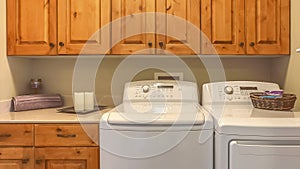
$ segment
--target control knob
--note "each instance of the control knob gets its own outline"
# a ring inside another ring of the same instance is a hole
[[[233,94],[234,91],[232,87],[231,86],[227,86],[224,88],[224,92],[229,95]]]
[[[148,85],[144,85],[143,87],[142,85],[142,90],[144,93],[148,93],[150,89],[150,86]]]

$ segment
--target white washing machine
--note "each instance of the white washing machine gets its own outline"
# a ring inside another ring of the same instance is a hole
[[[123,104],[122,104],[103,116],[100,122],[100,168],[103,169],[167,169],[213,169],[213,121],[211,117],[199,104],[197,87],[195,83],[180,81],[141,81],[126,83],[124,91]]]
[[[277,84],[256,82],[223,82],[219,83],[212,83],[203,85],[203,106],[214,116],[215,122],[215,169],[281,169],[285,168],[290,169],[298,169],[300,166],[300,113],[289,111],[272,111],[257,109],[253,108],[250,101],[249,93],[253,91],[278,90],[279,88]]]

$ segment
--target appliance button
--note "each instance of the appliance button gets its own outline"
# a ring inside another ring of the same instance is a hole
[[[148,93],[150,90],[150,86],[148,85],[144,85],[143,87],[142,85],[142,90],[144,93]]]
[[[224,88],[224,92],[229,95],[232,94],[233,94],[234,90],[231,86],[227,86]]]

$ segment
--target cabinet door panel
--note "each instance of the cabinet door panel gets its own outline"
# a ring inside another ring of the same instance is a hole
[[[155,31],[154,18],[154,14],[138,15],[145,12],[155,12],[155,0],[112,0],[112,46],[113,44],[112,51],[113,54],[132,54],[136,52],[139,52],[147,54],[154,54],[154,50],[151,50],[151,47],[154,47],[155,39],[155,35],[153,34]],[[144,33],[146,32],[154,32],[152,33]],[[152,45],[147,44],[151,43]]]
[[[56,0],[7,0],[7,34],[8,40],[7,44],[8,51],[8,55],[54,55],[58,52],[55,47],[56,43]],[[54,45],[51,47],[50,42]]]
[[[15,148],[4,147],[0,148],[0,155],[1,153],[0,160],[0,169],[33,169],[34,167],[34,153],[33,148],[25,148],[19,147],[21,148]]]
[[[247,11],[247,39],[248,43],[247,52],[249,54],[289,54],[289,0],[246,0]]]
[[[202,0],[202,25],[201,27],[203,32],[206,37],[202,37],[202,54],[215,54],[214,47],[218,54],[244,54],[245,52],[244,46],[245,40],[244,32],[245,28],[244,19],[244,0]]]
[[[98,160],[99,162],[99,148],[93,147],[95,148],[87,147],[66,148],[60,147],[51,147],[46,148],[36,148],[35,151],[36,162],[35,169],[59,169],[63,168],[68,169],[98,169],[99,167]]]
[[[22,169],[22,162],[18,160],[1,160],[0,163],[0,169]]]
[[[106,54],[105,48],[108,51],[110,42],[109,41],[109,26],[104,28],[105,25],[109,23],[110,15],[110,4],[109,0],[58,0],[58,42],[64,43],[64,46],[60,45],[58,49],[58,54],[80,54],[82,51],[82,54]],[[84,50],[81,49],[85,46]],[[97,31],[101,29],[100,32]],[[94,33],[98,32],[97,34]]]
[[[169,52],[176,54],[200,54],[200,0],[163,0],[165,1],[157,0],[157,11],[158,12],[156,19],[157,35],[156,48],[163,48]],[[159,46],[161,42],[164,42],[163,46]],[[160,51],[157,52],[160,53]]]

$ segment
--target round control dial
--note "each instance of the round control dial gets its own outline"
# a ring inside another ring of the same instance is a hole
[[[234,91],[232,87],[231,86],[227,86],[224,88],[224,92],[229,95],[233,94]]]
[[[144,93],[148,93],[150,90],[150,86],[148,85],[144,85],[143,87],[142,85],[142,90]]]

